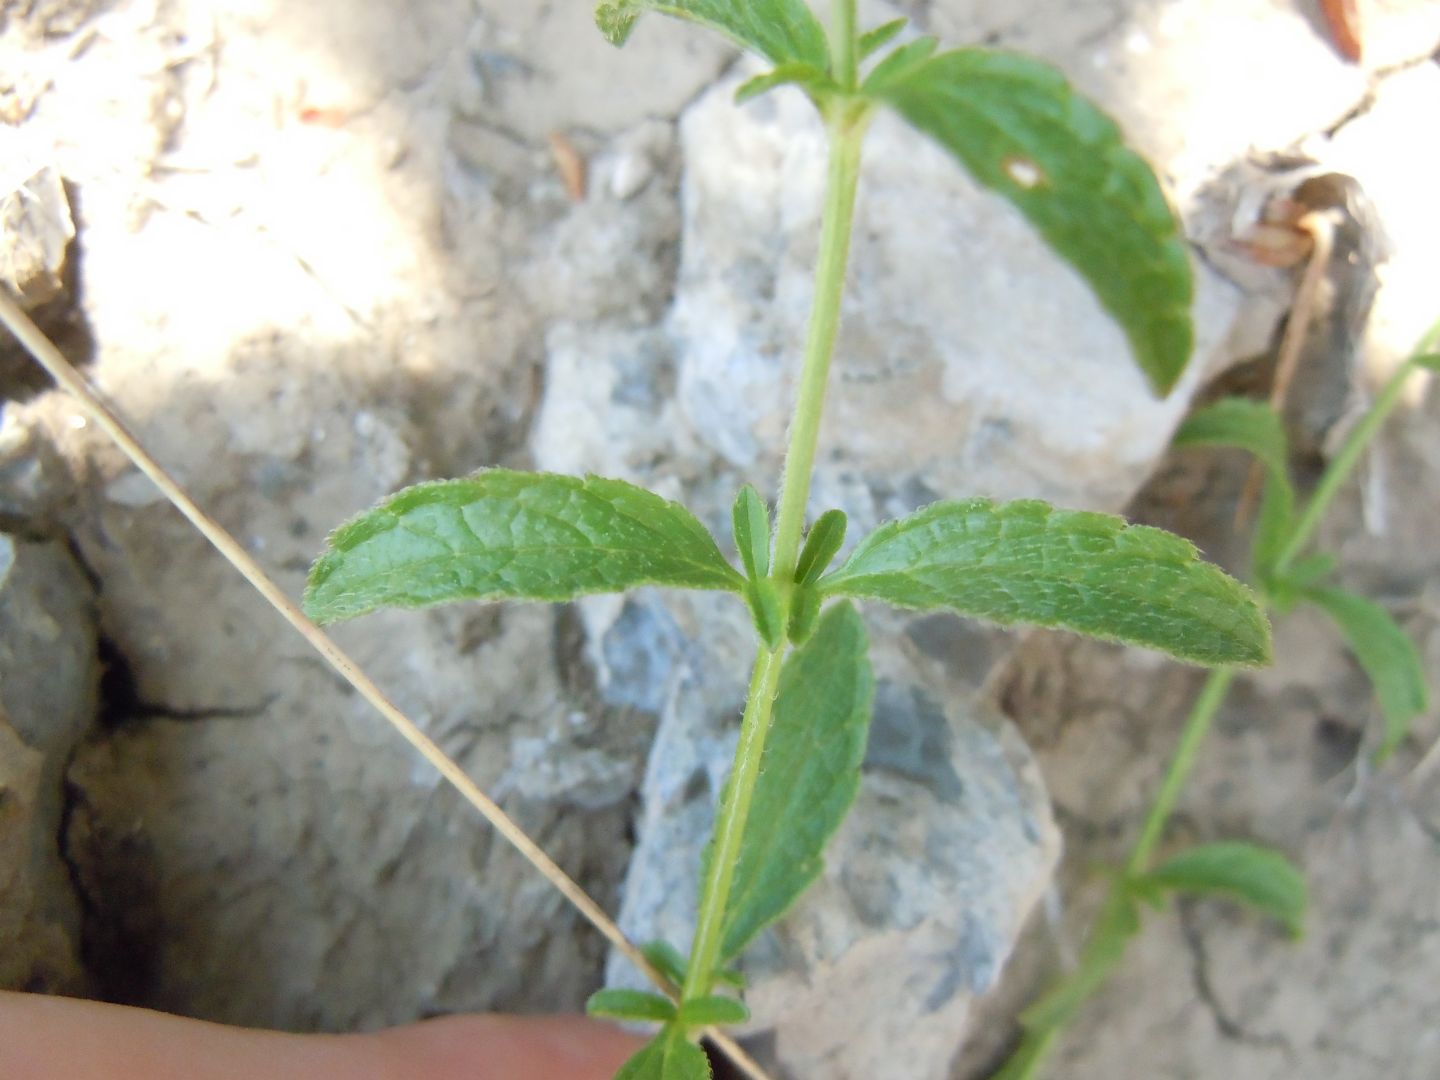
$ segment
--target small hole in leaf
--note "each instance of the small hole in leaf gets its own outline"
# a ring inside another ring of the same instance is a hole
[[[1045,176],[1038,165],[1029,159],[1016,156],[1006,157],[1002,164],[1005,171],[1011,180],[1021,187],[1028,190],[1040,186]]]

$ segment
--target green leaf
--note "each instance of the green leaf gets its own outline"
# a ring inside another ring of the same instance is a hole
[[[1368,599],[1338,587],[1322,587],[1307,589],[1304,596],[1327,611],[1337,625],[1374,686],[1384,722],[1384,739],[1375,754],[1376,761],[1383,761],[1407,735],[1413,719],[1427,710],[1429,697],[1424,668],[1416,646],[1384,608]]]
[[[1276,559],[1287,541],[1294,522],[1295,496],[1288,469],[1289,447],[1282,421],[1276,412],[1266,404],[1248,399],[1233,397],[1220,400],[1190,416],[1177,432],[1173,441],[1176,448],[1217,447],[1241,449],[1253,455],[1265,469],[1266,485],[1256,526],[1252,557],[1259,579],[1268,581]]]
[[[612,45],[624,45],[641,14],[652,11],[700,23],[730,38],[735,44],[758,53],[777,65],[795,61],[803,62],[822,70],[828,70],[829,56],[824,29],[803,0],[637,0],[604,0],[594,9],[597,26]]]
[[[789,620],[787,627],[787,636],[792,644],[798,647],[807,643],[815,631],[822,606],[822,598],[818,589],[812,586],[801,585],[796,587],[791,595]]]
[[[1306,590],[1318,585],[1336,571],[1337,561],[1334,556],[1326,553],[1313,553],[1297,560],[1288,567],[1285,573],[1284,580],[1294,588]]]
[[[858,41],[858,57],[863,61],[895,38],[908,25],[908,18],[901,17],[887,22],[861,34]]]
[[[802,62],[792,62],[780,65],[771,71],[751,78],[737,89],[734,99],[737,105],[745,103],[771,90],[784,85],[796,85],[815,98],[837,88],[833,80],[823,71],[810,64]]]
[[[336,530],[310,574],[304,598],[305,613],[322,623],[353,617],[384,606],[411,608],[458,599],[564,601],[586,594],[623,591],[641,585],[739,592],[745,581],[725,560],[706,528],[682,507],[636,486],[617,480],[493,469],[462,479],[427,483],[408,488]]]
[[[752,620],[760,638],[772,650],[778,648],[785,639],[787,627],[783,606],[774,582],[768,579],[761,579],[745,583],[744,596],[752,614]]]
[[[627,1061],[615,1075],[614,1080],[712,1080],[712,1074],[707,1056],[702,1049],[687,1039],[683,1027],[668,1024],[644,1047]]]
[[[1190,309],[1193,292],[1192,274],[1181,229],[1148,164],[1126,147],[1114,122],[1069,87],[1061,73],[1039,61],[1006,52],[975,48],[944,53],[893,78],[865,87],[871,96],[896,108],[912,125],[936,139],[984,185],[1012,200],[1052,247],[1086,279],[1101,303],[1125,330],[1138,364],[1158,393],[1168,393],[1182,373],[1194,345]]]
[[[1259,665],[1269,660],[1269,625],[1249,589],[1200,559],[1193,545],[1160,529],[1127,525],[1120,518],[1091,512],[1057,510],[1042,502],[1027,500],[998,504],[979,498],[935,503],[906,518],[883,525],[861,543],[842,566],[819,583],[824,594],[879,600],[910,609],[945,609],[1002,624],[1031,623],[1159,649],[1184,660],[1207,665]]]
[[[1021,1022],[1027,1029],[1040,1030],[1064,1025],[1074,1014],[1108,979],[1118,966],[1130,941],[1140,929],[1139,912],[1133,900],[1123,887],[1112,888],[1083,947],[1075,969],[1044,994],[1021,1014]]]
[[[798,559],[793,580],[801,585],[816,582],[828,567],[843,543],[847,527],[847,517],[842,511],[832,509],[823,513],[810,530]]]
[[[747,977],[739,970],[730,968],[721,968],[714,973],[713,977],[715,982],[742,991],[747,987]]]
[[[749,1021],[750,1011],[743,1003],[735,999],[717,995],[712,995],[684,1001],[679,1009],[679,1019],[681,1023],[692,1026],[736,1025]]]
[[[871,96],[878,96],[889,86],[921,65],[933,55],[939,44],[938,39],[924,35],[896,48],[874,67],[862,84],[862,92]]]
[[[641,946],[641,951],[651,965],[677,987],[684,984],[688,967],[688,960],[677,948],[662,940],[656,940]],[[746,979],[743,973],[735,969],[722,968],[713,973],[713,981],[743,991],[746,986]]]
[[[1440,372],[1440,354],[1429,354],[1415,357],[1413,361],[1417,366],[1422,367],[1435,372]]]
[[[1266,403],[1238,397],[1227,397],[1197,411],[1187,418],[1175,434],[1173,444],[1180,448],[1200,446],[1243,449],[1256,457],[1268,472],[1288,478],[1288,442],[1280,417]]]
[[[868,641],[862,620],[850,604],[839,604],[824,613],[810,642],[792,653],[783,668],[769,732],[736,865],[722,932],[721,961],[731,961],[760,930],[780,917],[822,871],[824,845],[839,826],[857,793],[867,738],[874,684],[867,653]]]
[[[675,1004],[668,998],[649,992],[615,988],[600,990],[591,995],[586,1004],[586,1012],[593,1017],[630,1021],[651,1021],[666,1022],[676,1017]]]
[[[1276,851],[1245,842],[1225,841],[1191,848],[1174,856],[1140,878],[1146,883],[1186,894],[1220,894],[1247,904],[1281,921],[1296,938],[1302,933],[1307,900],[1307,890],[1303,875],[1284,855]]]
[[[640,946],[640,950],[651,965],[677,987],[683,985],[688,964],[683,954],[673,946],[662,940],[656,940]]]
[[[769,575],[770,565],[770,521],[768,508],[753,486],[746,484],[739,490],[732,511],[733,537],[747,577],[754,581]]]

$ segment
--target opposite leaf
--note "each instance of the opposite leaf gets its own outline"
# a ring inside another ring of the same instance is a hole
[[[640,15],[652,11],[700,23],[725,35],[738,45],[756,52],[778,65],[798,61],[828,71],[829,55],[824,29],[803,0],[604,0],[595,9],[596,22],[603,35],[614,45],[624,45]]]
[[[823,614],[812,638],[788,657],[781,674],[777,698],[735,870],[722,936],[721,962],[732,960],[761,929],[781,916],[823,869],[823,846],[839,826],[857,793],[866,745],[874,685],[867,654],[868,642],[863,622],[850,604],[839,604]]]
[[[860,543],[847,561],[819,584],[825,594],[880,600],[905,608],[949,610],[1002,624],[1023,623],[1068,629],[1098,637],[1158,649],[1185,660],[1207,665],[1259,665],[1269,660],[1269,625],[1249,589],[1200,559],[1194,546],[1180,538],[1151,527],[1127,526],[1121,518],[1096,513],[1058,510],[1031,499],[999,505],[985,499],[937,502],[904,519],[885,524]]]
[[[1377,761],[1385,759],[1408,734],[1412,720],[1428,709],[1428,689],[1423,665],[1415,645],[1385,609],[1368,599],[1335,587],[1316,587],[1306,590],[1305,596],[1327,611],[1337,624],[1360,664],[1373,683],[1384,721],[1384,739],[1375,754]]]
[[[901,17],[887,22],[861,34],[858,41],[858,57],[863,61],[892,40],[908,25],[908,18]]]
[[[1176,447],[1205,446],[1237,448],[1253,454],[1269,472],[1288,479],[1288,442],[1281,420],[1274,410],[1262,402],[1229,396],[1199,410],[1187,418],[1176,433],[1173,442]]]
[[[1288,441],[1279,415],[1266,404],[1248,399],[1231,397],[1223,399],[1191,415],[1176,433],[1173,442],[1176,447],[1217,447],[1241,449],[1253,455],[1265,469],[1266,482],[1260,513],[1257,519],[1252,558],[1259,578],[1268,581],[1274,563],[1287,540],[1293,522],[1295,497],[1288,471]]]
[[[736,90],[734,99],[737,105],[744,104],[780,86],[795,85],[817,99],[820,95],[837,88],[829,75],[809,63],[793,62],[780,65],[771,71],[753,77],[744,83]]]
[[[1192,350],[1192,275],[1180,228],[1148,164],[1125,146],[1115,123],[1070,88],[1059,71],[1039,61],[1001,51],[966,49],[940,55],[870,88],[872,96],[894,107],[914,126],[933,137],[962,162],[980,183],[1007,197],[1029,219],[1053,249],[1077,269],[1128,336],[1138,364],[1158,393],[1169,392],[1181,374]]]
[[[628,989],[615,988],[598,990],[587,1000],[586,1013],[593,1017],[615,1019],[627,1021],[651,1021],[666,1022],[676,1017],[676,1007],[670,999],[653,993]]]
[[[1279,920],[1297,937],[1301,935],[1307,902],[1306,883],[1300,871],[1281,853],[1248,843],[1230,841],[1199,846],[1179,853],[1143,877],[1142,882],[1183,893],[1222,894],[1245,903]]]
[[[422,484],[405,490],[335,531],[310,574],[304,598],[305,612],[318,622],[333,622],[386,606],[411,608],[458,599],[564,601],[586,594],[623,591],[641,585],[739,592],[745,582],[724,558],[707,530],[684,508],[636,486],[617,480],[493,469],[462,479]]]
[[[616,1074],[614,1080],[712,1080],[712,1074],[707,1056],[702,1049],[686,1038],[683,1028],[676,1026],[667,1026],[655,1035],[649,1043],[627,1061]]]
[[[734,1025],[744,1023],[750,1019],[750,1011],[743,1003],[733,998],[715,995],[692,999],[682,1002],[678,1016],[681,1023],[690,1026],[703,1026]]]
[[[847,527],[847,516],[841,511],[833,509],[822,514],[809,531],[797,561],[794,577],[794,581],[799,584],[811,584],[818,580],[833,560],[843,543]]]
[[[753,486],[746,484],[740,490],[732,507],[732,527],[733,537],[747,577],[753,581],[769,575],[771,537],[769,512],[767,507]]]
[[[688,962],[683,954],[673,946],[662,940],[655,940],[641,946],[640,950],[650,964],[677,987],[683,985]]]
[[[640,947],[642,953],[654,968],[678,988],[684,984],[689,961],[677,948],[662,940],[655,940]],[[745,990],[746,977],[738,970],[722,968],[713,973],[714,982],[740,990]]]

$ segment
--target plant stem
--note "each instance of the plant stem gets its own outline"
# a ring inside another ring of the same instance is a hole
[[[1113,882],[1105,911],[1116,911],[1115,904],[1124,902],[1130,882],[1146,873],[1200,749],[1236,675],[1230,668],[1211,671],[1190,711],[1170,765],[1125,866],[1124,875]],[[1394,373],[1362,420],[1354,428],[1326,470],[1276,562],[1277,572],[1281,572],[1304,550],[1339,490],[1357,465],[1365,449],[1399,402],[1405,381],[1420,368],[1420,360],[1440,345],[1440,321],[1423,336],[1411,357]],[[1117,935],[1117,948],[1083,952],[1078,966],[1030,1008],[1044,1012],[1047,1002],[1064,1000],[1064,1012],[1051,1011],[1044,1020],[1025,1027],[1020,1043],[991,1080],[1035,1080],[1074,1009],[1102,985],[1120,958],[1126,939]],[[1091,930],[1091,946],[1104,928],[1104,915]]]
[[[783,647],[772,652],[762,647],[757,653],[732,772],[722,794],[714,835],[708,853],[694,940],[682,992],[685,1001],[709,994],[719,957],[726,906],[770,722],[784,654]]]
[[[838,331],[844,280],[849,251],[866,114],[856,114],[840,105],[828,124],[831,140],[826,199],[816,274],[815,292],[781,488],[772,575],[783,586],[792,580],[798,557],[818,439],[828,373]]]
[[[856,25],[856,0],[833,0],[832,57],[833,76],[840,86],[848,91],[854,89],[858,82],[858,43]]]
[[[1359,462],[1365,450],[1400,401],[1405,382],[1420,368],[1417,361],[1440,341],[1440,322],[1437,322],[1422,338],[1411,358],[1401,365],[1382,388],[1375,401],[1362,419],[1351,431],[1322,475],[1314,493],[1296,523],[1286,544],[1277,558],[1275,565],[1277,574],[1282,573],[1303,551],[1313,536],[1329,507]]]
[[[1048,1059],[1062,1029],[1058,1025],[1024,1030],[1020,1042],[999,1071],[992,1076],[990,1080],[1031,1080],[1040,1075],[1041,1069]]]
[[[1131,877],[1145,872],[1184,785],[1193,767],[1199,749],[1209,730],[1214,717],[1223,703],[1235,675],[1233,669],[1219,669],[1211,671],[1187,718],[1180,740],[1161,786],[1126,865],[1126,874]]]
[[[1116,877],[1082,951],[1077,966],[1037,1000],[1024,1014],[1022,1040],[990,1080],[1033,1080],[1038,1077],[1059,1036],[1078,1007],[1103,986],[1122,959],[1125,948],[1137,925],[1129,926],[1134,917],[1128,882],[1146,871],[1201,746],[1234,678],[1233,669],[1212,670],[1190,711],[1173,758],[1121,876]]]
[[[784,589],[792,582],[798,557],[830,364],[838,331],[842,295],[849,250],[867,111],[842,100],[832,107],[826,119],[831,141],[826,195],[813,304],[782,481],[771,575]],[[722,794],[702,885],[695,934],[681,999],[688,1000],[710,993],[718,963],[730,890],[767,736],[786,647],[770,650],[761,647],[757,653],[733,769]],[[848,7],[850,54],[854,53],[854,1],[840,0],[840,24]]]

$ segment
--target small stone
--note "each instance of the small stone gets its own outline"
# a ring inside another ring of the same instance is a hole
[[[626,201],[638,194],[653,178],[655,171],[653,163],[642,152],[630,151],[619,154],[610,165],[609,188],[611,195],[617,200]]]
[[[61,177],[56,169],[46,165],[22,180],[0,198],[0,282],[8,286],[19,296],[24,307],[31,310],[56,298],[64,291],[64,272],[68,248],[75,236],[75,229]]]
[[[108,501],[127,508],[136,509],[155,505],[165,501],[165,496],[149,477],[134,469],[127,471],[106,486],[105,496]]]

